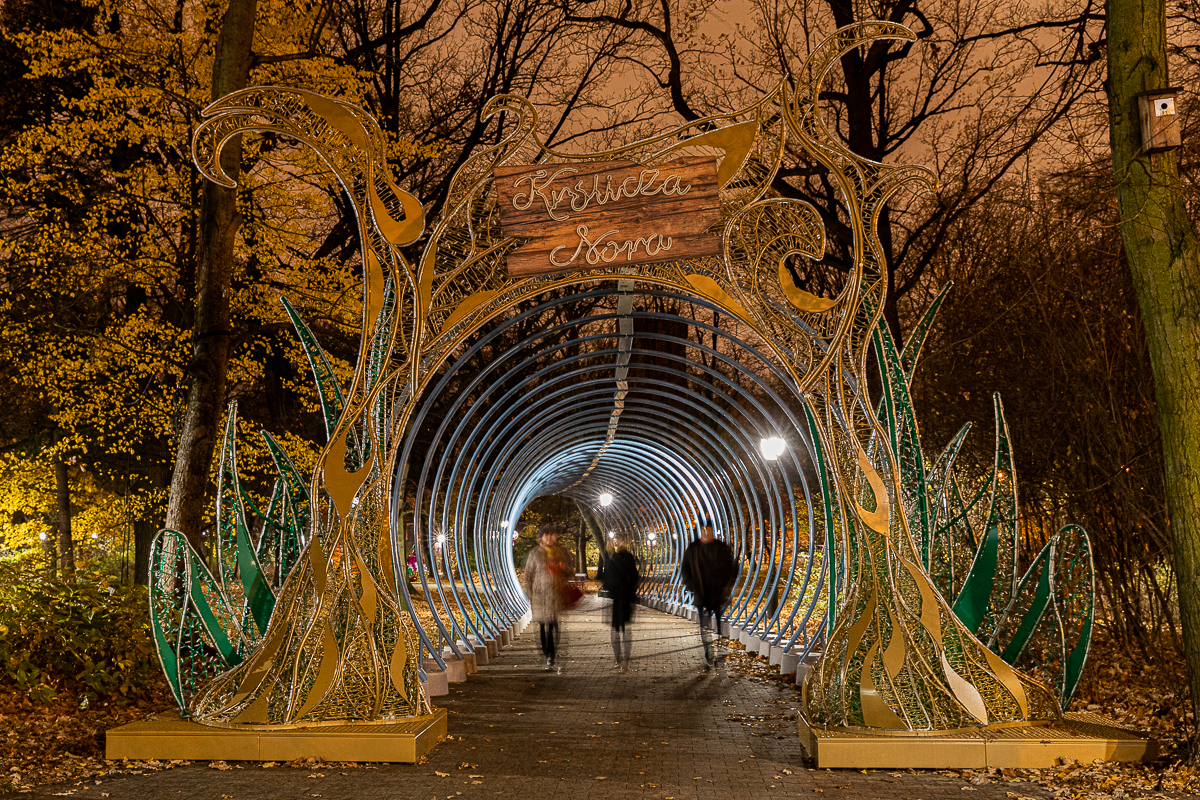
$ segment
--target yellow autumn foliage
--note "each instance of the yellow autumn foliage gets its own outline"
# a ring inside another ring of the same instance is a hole
[[[36,24],[0,32],[25,61],[23,81],[42,90],[49,112],[0,142],[0,206],[10,209],[0,225],[0,340],[12,420],[0,428],[0,548],[34,546],[56,519],[54,457],[61,452],[68,461],[77,551],[93,540],[111,545],[127,535],[130,515],[160,523],[186,395],[197,264],[200,178],[191,161],[190,140],[208,102],[219,6],[188,0],[83,0],[94,22],[55,30]],[[263,508],[276,473],[257,432],[276,423],[274,433],[304,474],[314,462],[318,444],[294,432],[296,418],[307,418],[310,433],[320,413],[309,367],[278,299],[285,294],[331,347],[331,363],[344,381],[352,370],[337,345],[352,357],[360,312],[358,264],[312,253],[340,217],[331,196],[339,191],[317,157],[295,143],[264,137],[246,139],[240,210],[243,218],[230,297],[232,349],[227,397],[240,402],[239,443],[244,488]],[[321,3],[261,0],[254,47],[260,58],[250,82],[295,85],[363,103],[371,77],[326,56],[300,56],[332,33],[320,25]],[[437,149],[390,137],[393,156],[434,155]],[[268,381],[285,400],[282,412],[264,392]]]

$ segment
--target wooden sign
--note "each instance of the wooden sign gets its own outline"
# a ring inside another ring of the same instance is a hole
[[[720,221],[716,158],[706,156],[684,158],[657,166],[644,166],[631,161],[596,162],[499,167],[494,170],[502,234],[529,239],[508,256],[508,274],[519,277],[555,272],[616,267],[624,265],[710,256],[721,254],[721,237],[704,233]]]

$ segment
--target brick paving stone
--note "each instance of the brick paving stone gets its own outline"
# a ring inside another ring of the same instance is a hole
[[[563,625],[562,674],[544,671],[537,648],[537,630],[534,626],[464,684],[452,684],[450,696],[435,699],[449,710],[449,740],[439,745],[422,764],[341,768],[337,766],[264,768],[249,761],[221,771],[199,763],[165,771],[104,779],[100,784],[41,787],[30,797],[70,796],[119,800],[219,800],[259,798],[474,800],[485,798],[559,798],[566,800],[705,800],[754,797],[905,800],[990,800],[1024,796],[1043,800],[1050,795],[1032,784],[978,784],[932,772],[812,770],[803,761],[794,717],[797,694],[784,685],[733,674],[722,665],[706,672],[694,623],[641,608],[634,621],[633,663],[627,675],[613,670],[608,630],[601,610],[568,614]]]

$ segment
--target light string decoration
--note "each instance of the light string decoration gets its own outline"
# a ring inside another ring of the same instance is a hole
[[[710,117],[617,150],[580,155],[555,151],[537,139],[537,113],[523,97],[501,96],[489,103],[486,116],[505,113],[507,133],[499,143],[472,156],[455,174],[444,209],[415,265],[400,253],[426,230],[421,204],[388,177],[383,136],[375,120],[358,107],[302,90],[261,86],[232,94],[209,106],[193,143],[195,161],[208,179],[233,186],[220,164],[221,147],[235,135],[270,130],[313,148],[342,183],[358,219],[364,270],[362,339],[354,377],[344,393],[310,329],[284,301],[316,378],[329,440],[310,479],[302,478],[279,444],[266,437],[280,476],[265,512],[252,507],[237,481],[234,407],[230,408],[221,456],[214,575],[178,532],[162,531],[152,547],[151,616],[160,659],[183,714],[207,725],[276,728],[394,720],[430,712],[419,678],[423,651],[439,661],[442,641],[453,650],[517,620],[526,605],[514,583],[510,535],[497,521],[516,520],[530,493],[515,486],[485,527],[508,544],[471,551],[457,519],[426,523],[416,495],[417,572],[429,598],[422,557],[439,529],[457,532],[442,543],[449,588],[434,575],[441,607],[463,612],[426,632],[412,614],[400,520],[405,469],[416,460],[411,435],[424,412],[419,403],[451,353],[490,323],[559,286],[611,286],[694,298],[754,331],[763,353],[804,409],[792,432],[810,443],[821,491],[818,519],[826,550],[814,559],[811,535],[804,587],[817,564],[805,622],[813,616],[817,593],[826,605],[818,637],[780,627],[801,609],[766,616],[768,588],[747,572],[735,592],[733,615],[775,625],[776,642],[818,657],[804,684],[803,714],[812,725],[860,730],[937,732],[993,725],[1051,724],[1060,719],[1086,659],[1094,594],[1090,552],[1082,529],[1063,529],[1018,580],[1015,476],[1000,406],[997,400],[997,464],[990,483],[966,501],[952,465],[966,431],[931,465],[923,458],[907,387],[936,304],[900,354],[879,322],[888,286],[876,229],[878,213],[894,191],[911,182],[934,186],[928,169],[875,163],[855,155],[825,129],[816,105],[822,79],[841,54],[880,38],[915,39],[903,25],[866,21],[838,31],[815,48],[791,87],[786,81],[743,111]],[[718,159],[721,255],[520,277],[509,276],[505,260],[523,241],[501,233],[493,175],[498,168],[534,164],[572,164],[619,159],[651,167],[699,156]],[[826,245],[819,212],[804,202],[766,197],[789,136],[826,167],[841,189],[854,238],[854,263],[836,297],[819,297],[794,286],[784,262],[790,256],[821,259]],[[653,541],[641,544],[653,575],[649,597],[683,599],[669,560],[683,544],[667,538],[675,511],[659,510]],[[775,548],[762,562],[776,584],[797,579],[797,557],[785,564],[783,543],[762,537],[740,548]],[[574,451],[562,440],[555,468],[577,483],[599,463],[596,451]],[[868,351],[873,345],[880,355],[884,397],[867,397]],[[699,478],[663,451],[660,483]],[[605,446],[619,457],[618,416],[610,413]],[[627,407],[619,366],[616,401],[610,383],[594,393]],[[263,518],[264,534],[252,542],[249,514]],[[503,485],[508,476],[488,473],[490,485]],[[617,316],[633,319],[625,300]]]

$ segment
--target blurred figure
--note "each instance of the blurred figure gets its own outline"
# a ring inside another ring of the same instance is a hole
[[[631,656],[632,634],[628,626],[633,616],[633,607],[640,581],[639,569],[635,558],[628,548],[629,542],[625,535],[614,540],[613,550],[607,561],[603,587],[607,595],[612,601],[610,622],[611,626],[611,640],[614,656],[614,667],[623,672],[628,672]]]
[[[558,529],[552,523],[539,527],[538,540],[539,546],[531,551],[526,559],[522,580],[523,588],[530,600],[532,621],[539,624],[541,649],[545,660],[545,667],[548,671],[556,666],[559,641],[559,624],[558,619],[563,607],[563,592],[574,569],[570,553],[558,545]],[[558,666],[559,674],[563,670]]]
[[[681,578],[686,588],[693,594],[700,627],[700,635],[704,651],[706,669],[711,668],[717,661],[706,630],[706,618],[714,617],[714,628],[719,636],[722,610],[737,577],[737,567],[730,547],[724,542],[716,539],[710,519],[704,519],[700,526],[698,538],[693,540],[685,550],[681,565]]]

